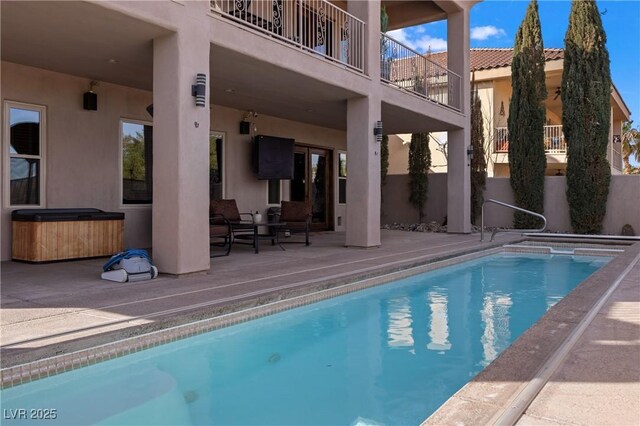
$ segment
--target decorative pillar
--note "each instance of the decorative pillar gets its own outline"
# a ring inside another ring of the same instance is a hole
[[[461,129],[448,132],[448,175],[447,182],[448,192],[447,207],[448,233],[471,233],[470,212],[470,163],[467,157],[467,150],[470,145],[471,124],[470,117],[470,79],[469,10],[465,7],[460,11],[448,14],[447,26],[448,30],[448,68],[461,76],[461,110],[465,117],[465,126]]]
[[[376,122],[381,120],[380,69],[380,1],[349,1],[348,11],[366,23],[365,32],[365,72],[371,77],[371,88],[369,96],[347,100],[347,169],[346,246],[373,247],[380,245],[380,219],[381,197],[380,174],[380,145],[373,134]]]
[[[197,26],[183,26],[180,32],[154,39],[153,82],[154,126],[152,232],[153,259],[161,272],[179,275],[209,270],[210,265],[208,215],[209,193],[209,138],[210,118],[209,95],[210,74],[209,69],[209,39],[196,31]],[[197,73],[207,74],[207,84],[204,107],[196,106],[196,101],[191,92],[191,86],[195,84]]]

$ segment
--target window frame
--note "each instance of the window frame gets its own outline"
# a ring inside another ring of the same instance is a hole
[[[125,204],[123,199],[124,195],[123,180],[123,148],[122,144],[123,140],[123,127],[124,122],[146,126],[151,126],[153,129],[153,121],[143,120],[125,117],[120,117],[119,122],[119,138],[118,145],[119,155],[118,176],[119,198],[119,209],[149,209],[154,203],[129,204]],[[153,192],[152,194],[152,200],[153,198]]]
[[[46,158],[47,146],[46,142],[47,136],[47,107],[42,105],[10,100],[5,100],[3,104],[3,121],[4,131],[3,138],[4,142],[2,147],[4,160],[3,163],[3,179],[4,183],[3,187],[4,201],[3,205],[7,208],[15,209],[24,208],[46,208]],[[40,117],[39,130],[39,155],[11,154],[10,149],[11,142],[10,139],[10,112],[12,108],[34,111],[38,112]],[[39,184],[39,204],[11,204],[10,184],[11,178],[11,158],[38,159],[40,162],[38,186]]]
[[[348,176],[348,170],[344,177],[340,176],[340,158],[343,153],[345,156],[345,167],[346,169],[347,151],[339,150],[337,155],[336,176],[337,181],[336,182],[336,191],[337,205],[344,206],[347,204],[346,188],[346,184]],[[345,181],[345,202],[340,202],[340,183],[341,179]]]
[[[217,130],[210,130],[209,135],[209,145],[212,136],[217,136],[222,139],[222,166],[220,171],[222,178],[222,199],[225,199],[226,195],[227,178],[226,173],[226,142],[227,136],[226,132]],[[210,163],[208,167],[210,168]]]
[[[269,181],[271,180],[266,180],[265,183],[266,203],[267,207],[280,207],[283,200],[283,180],[281,179],[270,179],[273,180],[278,180],[279,182],[279,201],[276,203],[269,203]]]

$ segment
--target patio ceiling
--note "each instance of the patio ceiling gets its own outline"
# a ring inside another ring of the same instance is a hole
[[[91,3],[75,1],[1,1],[1,56],[2,60],[97,80],[148,90],[152,89],[153,57],[152,39],[171,32],[167,29],[147,23]]]
[[[446,12],[438,5],[432,1],[398,0],[386,0],[382,2],[389,17],[389,30],[393,30],[423,24],[440,20],[446,19]]]
[[[262,114],[342,130],[346,130],[347,99],[358,95],[343,87],[335,86],[258,59],[250,57],[216,45],[212,45],[210,57],[211,86],[211,99],[213,104],[244,110],[252,110]]]

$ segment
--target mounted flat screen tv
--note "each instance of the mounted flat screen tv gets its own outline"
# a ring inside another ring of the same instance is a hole
[[[263,135],[259,135],[254,138],[254,161],[257,177],[262,180],[277,179],[292,179],[293,175],[294,139],[283,138]]]

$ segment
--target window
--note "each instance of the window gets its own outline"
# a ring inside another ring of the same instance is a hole
[[[121,127],[122,157],[122,203],[126,205],[152,204],[153,162],[153,129],[151,124],[137,121],[121,120]]]
[[[5,130],[8,134],[4,135],[9,145],[4,149],[8,153],[4,171],[9,175],[3,179],[9,184],[5,189],[8,193],[9,206],[40,206],[44,204],[44,149],[46,107],[42,106],[31,105],[13,102],[5,102]]]
[[[281,202],[281,180],[276,179],[268,180],[268,201],[267,199],[269,205],[279,205]]]
[[[344,152],[340,152],[338,156],[338,204],[346,204],[346,189],[347,167],[347,154]]]
[[[210,176],[210,200],[219,200],[224,198],[223,171],[223,142],[224,136],[222,133],[214,132],[210,134],[209,146],[210,154],[210,168],[209,172]]]

